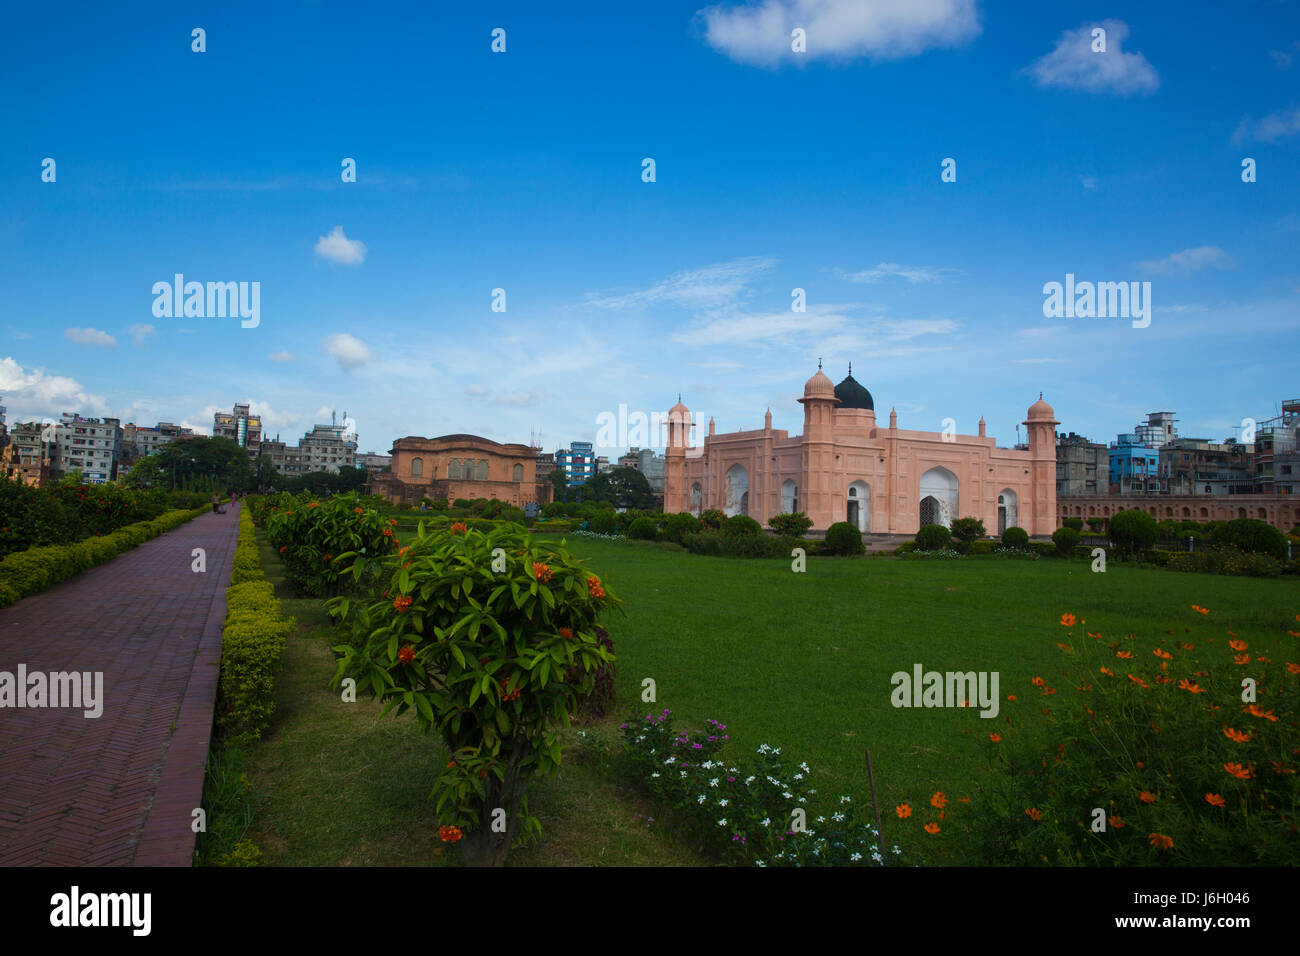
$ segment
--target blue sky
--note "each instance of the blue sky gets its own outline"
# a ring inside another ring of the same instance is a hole
[[[667,409],[678,397],[725,430],[760,427],[770,405],[775,427],[801,431],[800,390],[821,357],[836,382],[850,361],[883,417],[895,406],[901,427],[974,433],[979,415],[1004,446],[1041,390],[1067,430],[1107,442],[1157,409],[1177,411],[1182,435],[1221,439],[1300,390],[1300,262],[1300,20],[1295,3],[1040,4],[933,0],[766,0],[760,3],[545,4],[369,5],[322,2],[23,6],[7,11],[0,49],[0,392],[11,422],[74,412],[211,427],[212,411],[252,400],[272,433],[293,441],[333,409],[356,420],[363,449],[386,451],[394,437],[466,432],[517,442],[540,430],[545,448],[593,438],[601,411]],[[155,317],[151,287],[178,272],[189,280],[260,282],[260,325],[244,330],[238,319]],[[1045,318],[1043,286],[1070,273],[1080,281],[1150,281],[1154,312],[1146,329],[1123,318]],[[806,30],[806,53],[791,52],[791,28]],[[357,182],[340,181],[343,158],[357,160]],[[957,182],[941,182],[941,160],[956,159]],[[1241,182],[1244,157],[1257,161],[1256,183]],[[1106,53],[1091,50],[1093,27],[1106,29]],[[793,288],[806,289],[807,311],[791,311]],[[193,28],[206,30],[206,52],[191,51]],[[655,159],[656,182],[642,182],[643,158]],[[505,289],[506,312],[491,311],[494,288]],[[56,181],[42,182],[43,158],[55,159]],[[506,52],[491,52],[496,27],[506,30]]]

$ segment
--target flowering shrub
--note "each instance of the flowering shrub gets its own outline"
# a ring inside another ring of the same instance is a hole
[[[723,511],[716,509],[705,509],[699,517],[700,524],[703,528],[711,530],[720,530],[727,517]]]
[[[1174,571],[1212,573],[1236,576],[1267,577],[1279,577],[1283,569],[1282,563],[1266,554],[1240,551],[1234,548],[1213,548],[1192,552],[1185,552],[1171,555],[1164,563],[1165,567]]]
[[[874,826],[856,822],[851,797],[843,796],[826,812],[818,813],[809,800],[818,792],[808,785],[812,770],[803,762],[787,778],[778,749],[762,744],[744,770],[720,760],[720,752],[729,738],[725,725],[710,719],[704,731],[673,731],[671,711],[665,708],[659,715],[632,716],[621,726],[626,758],[631,771],[687,830],[718,856],[733,863],[761,865],[883,865],[886,858]],[[807,828],[795,821],[797,810],[803,810]],[[901,851],[896,845],[890,852],[895,863]]]
[[[1062,651],[1069,659],[1068,679],[1034,678],[1022,706],[1029,715],[1011,713],[986,743],[993,764],[1004,771],[983,818],[982,861],[1030,865],[1298,865],[1300,850],[1300,628],[1257,647],[1227,632],[1227,647],[1205,632],[1210,610],[1195,605],[1188,613],[1198,625],[1178,637],[1107,640],[1070,614],[1062,615]],[[1254,679],[1256,700],[1243,690],[1243,678]]]
[[[136,524],[158,518],[167,510],[167,496],[160,490],[128,489],[115,484],[90,485],[68,478],[38,489],[15,478],[0,475],[0,556],[34,547],[68,543],[107,534],[131,524]]]
[[[434,785],[441,825],[454,828],[468,863],[503,865],[514,839],[538,835],[541,824],[528,814],[526,789],[529,778],[557,771],[562,759],[560,734],[583,697],[594,689],[598,669],[613,662],[613,655],[600,640],[595,622],[618,601],[603,583],[558,543],[533,539],[519,526],[504,524],[486,531],[458,525],[431,527],[421,522],[412,543],[382,560],[372,594],[363,600],[337,597],[326,603],[346,634],[346,642],[333,648],[340,657],[334,683],[353,677],[359,690],[386,701],[385,713],[412,711],[424,732],[438,731],[453,755]]]
[[[949,548],[934,550],[923,550],[916,548],[903,553],[899,557],[912,558],[937,558],[941,559],[960,558],[965,557],[959,551]]]
[[[316,595],[335,595],[346,586],[361,584],[376,572],[376,560],[397,548],[396,519],[386,518],[373,506],[363,505],[357,495],[340,495],[321,501],[309,495],[292,496],[282,495],[266,499],[258,505],[271,544],[280,552],[286,567],[286,576],[305,592]],[[344,571],[351,572],[351,581],[343,580]],[[361,561],[343,560],[360,555]]]

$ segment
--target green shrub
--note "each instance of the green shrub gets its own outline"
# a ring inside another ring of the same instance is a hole
[[[756,520],[746,515],[735,515],[726,519],[722,527],[724,533],[730,535],[762,535],[762,527]]]
[[[1233,548],[1212,548],[1191,552],[1174,554],[1166,564],[1169,569],[1177,571],[1211,573],[1235,576],[1264,577],[1279,577],[1283,570],[1283,564],[1269,555],[1239,551]]]
[[[893,551],[897,555],[902,555],[910,553],[916,549],[916,540],[903,542]]]
[[[1080,533],[1078,529],[1068,526],[1063,526],[1055,531],[1052,536],[1052,540],[1056,547],[1057,553],[1063,557],[1070,557],[1080,538]]]
[[[634,520],[629,527],[628,536],[637,540],[655,540],[658,536],[659,531],[657,523],[654,519],[647,516],[642,516]]]
[[[802,512],[777,514],[768,520],[768,526],[779,535],[794,537],[800,537],[812,527],[812,520]]]
[[[793,547],[804,545],[798,539],[765,535],[734,535],[714,530],[704,529],[698,532],[683,534],[681,544],[689,551],[696,554],[719,557],[764,558],[788,558]]]
[[[1081,532],[1083,527],[1083,520],[1078,517],[1067,517],[1060,522],[1064,528],[1072,529],[1077,532]]]
[[[727,519],[725,513],[717,509],[708,509],[703,511],[699,518],[701,525],[707,528],[716,530],[721,528],[723,522]]]
[[[972,555],[984,555],[991,554],[999,544],[992,540],[977,540],[970,543],[969,553]]]
[[[835,522],[827,529],[825,537],[825,545],[829,553],[842,556],[861,555],[865,549],[860,531],[856,526],[846,522]]]
[[[687,513],[678,513],[667,516],[665,523],[664,536],[666,540],[680,544],[682,539],[685,534],[698,532],[700,528],[700,522],[694,515]]]
[[[1279,561],[1284,561],[1287,556],[1286,538],[1280,531],[1263,521],[1246,518],[1231,520],[1213,539],[1215,546],[1231,547],[1243,552],[1267,555]]]
[[[618,525],[615,512],[611,510],[601,510],[588,519],[587,530],[600,534],[612,534],[617,533]]]
[[[1017,526],[1012,526],[1005,529],[1001,537],[1001,542],[1004,547],[1013,549],[1028,550],[1029,546],[1029,535],[1024,529]]]
[[[970,542],[984,537],[987,533],[981,519],[973,517],[964,517],[953,520],[951,530],[951,537],[962,542]]]
[[[1174,556],[1174,552],[1160,549],[1149,549],[1142,554],[1143,561],[1149,562],[1158,566],[1163,567],[1168,565]]]
[[[1135,555],[1152,547],[1158,539],[1158,526],[1156,520],[1146,512],[1138,509],[1127,509],[1119,512],[1110,518],[1107,531],[1110,541],[1120,551],[1126,554]]]
[[[1097,534],[1101,532],[1105,525],[1107,519],[1098,517],[1087,518],[1087,524],[1090,532]]]
[[[929,524],[919,530],[916,537],[916,549],[924,551],[938,551],[948,549],[951,543],[951,534],[945,526],[938,524]]]

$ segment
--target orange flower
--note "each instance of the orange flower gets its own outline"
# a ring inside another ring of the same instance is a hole
[[[1076,616],[1070,613],[1063,613],[1059,622],[1062,627],[1070,628],[1076,625]]]
[[[333,554],[325,554],[322,559],[327,563],[333,560]]]
[[[995,732],[989,734],[990,741],[995,743],[1001,741],[1002,739],[1001,735]]]
[[[1041,676],[1037,676],[1030,682],[1035,686],[1042,687],[1046,684],[1045,680]]]
[[[1265,711],[1257,704],[1251,704],[1244,709],[1248,714],[1254,716],[1269,720],[1276,723],[1278,719],[1273,713],[1272,709]]]
[[[362,514],[364,513],[364,509],[358,507],[353,509],[355,514]]]
[[[1153,651],[1154,655],[1165,660],[1172,659],[1172,654],[1163,650],[1163,649],[1158,648]]]
[[[1131,659],[1135,656],[1131,652],[1127,651],[1118,651],[1116,656],[1122,659]]]
[[[1008,695],[1007,700],[1011,702],[1015,702],[1017,699],[1016,695]]]
[[[1230,648],[1236,651],[1244,651],[1248,649],[1248,645],[1246,642],[1238,640],[1230,640],[1229,643]]]
[[[1289,672],[1293,674],[1300,674],[1300,663],[1292,662],[1286,662],[1286,666]]]
[[[398,555],[402,556],[406,554],[406,552],[410,550],[410,545],[407,546],[403,546],[398,549]]]
[[[1197,606],[1193,603],[1192,608],[1194,611],[1203,615],[1208,615],[1209,609]]]
[[[565,627],[558,628],[559,635],[566,639],[571,640],[573,639],[573,632],[571,628]]]
[[[1189,651],[1194,650],[1194,645],[1186,642],[1182,642],[1180,646],[1184,650]]]
[[[901,819],[905,819],[911,816],[913,811],[909,804],[904,803],[897,806],[896,811],[897,816]]]
[[[1179,683],[1177,688],[1185,690],[1195,694],[1205,692],[1205,690],[1197,685],[1197,683],[1184,678]]]
[[[309,503],[308,508],[312,508],[319,507],[319,502],[313,502]]]
[[[467,525],[462,522],[455,522],[450,525],[450,534],[463,534],[468,530]]]
[[[939,824],[935,822],[931,822],[924,825],[924,831],[932,835],[936,834],[941,831]]]
[[[961,797],[960,799],[959,797],[959,802],[966,803],[970,803],[970,798],[968,797]]]
[[[593,575],[588,577],[587,581],[591,597],[597,600],[604,598],[606,593],[597,577]]]
[[[394,608],[400,613],[404,613],[408,611],[413,602],[413,598],[409,596],[398,596],[393,602]]]
[[[1107,667],[1103,666],[1099,668],[1101,673],[1109,676],[1114,676],[1114,672]]]
[[[1224,807],[1226,803],[1225,799],[1221,795],[1214,793],[1207,793],[1205,796],[1206,801],[1212,806],[1219,807]]]
[[[1155,802],[1157,799],[1156,795],[1144,790],[1139,795],[1139,799],[1144,803],[1149,804]]]
[[[552,570],[547,564],[539,562],[534,562],[532,566],[534,574],[540,582],[544,583],[549,581],[552,575]]]
[[[1235,742],[1240,743],[1244,743],[1249,742],[1252,736],[1250,733],[1241,732],[1226,726],[1223,730],[1224,735]]]
[[[1254,775],[1253,768],[1245,767],[1238,763],[1234,762],[1229,762],[1222,765],[1225,771],[1237,779],[1244,780],[1248,779]]]
[[[279,553],[283,554],[287,552],[287,546],[281,546],[279,549]]]
[[[454,760],[448,762],[446,766],[447,768],[451,768],[456,766],[456,764]]]
[[[392,526],[397,526],[398,522],[396,518],[389,518],[388,523]]]
[[[382,532],[383,536],[390,538],[394,536],[394,531],[390,528],[385,528]]]
[[[441,826],[439,830],[440,839],[445,843],[453,843],[458,841],[462,838],[463,834],[459,827],[455,826]]]
[[[1116,829],[1122,829],[1126,824],[1122,817],[1114,815],[1107,818],[1110,826]]]
[[[1153,833],[1149,834],[1149,845],[1162,850],[1170,850],[1173,846],[1173,840],[1169,836],[1157,833]]]
[[[938,809],[945,807],[948,801],[945,795],[941,792],[937,792],[931,797],[930,802],[932,806]]]
[[[415,651],[412,645],[404,645],[399,651],[397,656],[399,661],[404,664],[409,664],[415,659]]]
[[[1036,808],[1030,808],[1025,811],[1031,820],[1037,821],[1041,819],[1041,812]]]
[[[1149,689],[1149,685],[1142,680],[1141,678],[1137,677],[1130,672],[1127,676],[1131,682],[1146,689]]]
[[[1245,666],[1244,665],[1250,662],[1250,656],[1247,654],[1234,655],[1234,663]]]

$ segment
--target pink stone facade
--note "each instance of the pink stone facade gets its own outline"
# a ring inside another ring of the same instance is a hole
[[[1027,410],[1028,450],[998,448],[980,420],[978,436],[898,429],[894,411],[887,427],[877,424],[871,395],[849,376],[838,387],[819,369],[803,388],[804,428],[800,436],[772,428],[769,410],[763,428],[716,435],[712,423],[701,448],[686,447],[691,420],[689,409],[679,401],[669,414],[664,511],[698,513],[710,509],[751,516],[764,525],[775,514],[804,511],[819,531],[845,520],[870,533],[912,534],[929,522],[950,526],[953,518],[978,516],[991,534],[1016,524],[1035,536],[1048,536],[1057,527],[1055,413],[1041,398]]]

